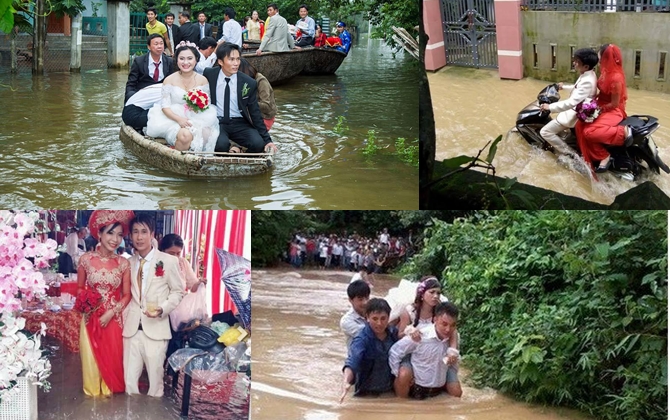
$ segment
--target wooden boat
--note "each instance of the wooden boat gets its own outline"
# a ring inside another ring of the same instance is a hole
[[[193,177],[201,177],[220,178],[245,176],[263,173],[269,171],[273,166],[274,155],[267,153],[206,153],[184,152],[178,151],[167,146],[164,139],[156,139],[143,136],[129,126],[122,124],[120,131],[120,141],[141,159],[159,168],[176,173]]]
[[[316,75],[333,74],[339,67],[346,56],[346,54],[337,50],[328,48],[317,48],[307,47],[300,50],[296,49],[284,52],[264,52],[259,55],[252,53],[245,53],[242,56],[261,73],[265,76],[272,85],[281,84],[300,74]]]

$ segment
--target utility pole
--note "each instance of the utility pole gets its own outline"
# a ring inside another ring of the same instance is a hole
[[[81,72],[81,59],[82,37],[82,14],[78,13],[76,16],[72,17],[71,30],[71,51],[70,68],[70,72]]]

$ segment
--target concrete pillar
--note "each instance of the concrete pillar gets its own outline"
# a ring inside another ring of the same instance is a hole
[[[521,0],[494,0],[494,4],[495,10],[499,76],[502,79],[514,79],[518,80],[523,78],[522,41]]]
[[[45,8],[45,0],[37,0],[35,6],[35,21],[33,41],[33,65],[32,70],[33,74],[41,75],[44,74],[44,57],[46,41],[46,34],[47,30]]]
[[[73,72],[80,72],[81,68],[81,59],[82,37],[82,16],[80,12],[78,15],[72,18],[71,29],[71,48],[70,71]]]
[[[428,36],[428,41],[425,52],[424,62],[426,70],[434,71],[446,65],[446,52],[444,42],[444,35],[440,2],[443,0],[423,0],[423,19],[425,31]]]
[[[188,3],[182,2],[169,2],[170,12],[172,12],[175,16],[175,24],[179,25],[178,17],[180,12],[186,10],[190,12],[190,8],[191,4],[189,1]],[[192,16],[191,17],[192,22],[198,20],[196,19]]]
[[[107,5],[108,35],[108,67],[113,67],[118,68],[129,66],[130,48],[130,29],[130,23],[129,0],[108,0]]]

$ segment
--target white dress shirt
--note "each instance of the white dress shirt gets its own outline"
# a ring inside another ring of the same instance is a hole
[[[148,75],[153,78],[154,73],[156,66],[155,68],[155,63],[150,53],[148,56],[148,71],[149,69]],[[158,80],[161,81],[165,78],[163,71],[162,58],[158,63],[159,73]]]
[[[366,320],[351,307],[348,312],[344,315],[342,317],[340,321],[340,327],[345,334],[346,340],[347,349],[349,349],[351,343],[354,337],[364,328],[366,324]]]
[[[223,40],[227,42],[230,42],[239,46],[242,47],[242,32],[241,25],[237,21],[233,19],[229,19],[228,21],[224,22],[222,30],[222,35],[219,41]]]
[[[242,116],[239,110],[237,98],[237,73],[231,75],[229,84],[230,88],[230,97],[229,118],[242,117]],[[217,102],[216,106],[217,110],[217,116],[224,117],[224,105],[226,81],[224,80],[226,76],[221,69],[218,79],[216,89],[217,98]]]
[[[217,57],[215,53],[211,53],[209,57],[205,58],[204,54],[200,50],[200,59],[198,63],[196,64],[195,71],[200,74],[203,74],[205,68],[208,68],[213,67]],[[225,84],[224,87],[225,89]]]
[[[430,388],[444,387],[446,381],[448,366],[442,361],[446,357],[449,346],[448,338],[441,340],[438,338],[434,325],[430,325],[420,330],[421,334],[421,342],[416,342],[409,336],[404,337],[393,345],[389,352],[389,363],[392,373],[397,377],[401,360],[408,354],[412,354],[411,362],[415,383],[423,387]]]
[[[142,268],[142,291],[141,296],[144,301],[146,291],[148,287],[149,282],[148,280],[150,272],[152,268],[148,261],[151,261],[155,252],[155,248],[152,247],[151,251],[144,257],[141,257],[138,253],[138,259],[132,268],[134,273],[137,273],[140,265],[140,260],[144,259],[147,261]]]

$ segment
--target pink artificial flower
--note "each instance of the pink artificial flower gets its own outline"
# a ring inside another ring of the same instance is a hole
[[[27,214],[23,213],[19,213],[14,216],[14,222],[17,226],[16,229],[18,233],[22,236],[26,235],[33,232],[35,228],[34,224],[34,220]]]
[[[40,247],[40,243],[37,239],[33,238],[26,238],[24,241],[24,245],[25,245],[24,249],[25,257],[31,257],[29,258],[35,257],[38,255],[40,255],[39,251]]]

